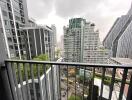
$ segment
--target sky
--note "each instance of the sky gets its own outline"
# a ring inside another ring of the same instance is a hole
[[[98,29],[100,33],[99,32],[101,42],[107,34],[109,30],[112,26],[115,20],[122,15],[126,14],[130,8],[131,4],[132,1],[130,0],[27,0],[27,4],[29,17],[35,19],[37,24],[46,25],[52,26],[51,25],[51,24],[55,24],[57,29],[57,41],[61,41],[60,40],[61,35],[63,35],[63,26],[67,26],[70,18],[79,17],[85,18],[88,22],[90,22],[95,23],[96,27],[96,29]]]

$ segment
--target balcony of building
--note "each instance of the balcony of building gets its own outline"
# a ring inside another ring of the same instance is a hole
[[[0,100],[132,100],[132,80],[131,73],[132,65],[119,65],[97,64],[78,63],[72,62],[55,62],[43,61],[21,60],[5,60],[5,61],[4,65],[1,65],[0,70]],[[119,78],[117,72],[118,70],[122,70],[121,76]]]

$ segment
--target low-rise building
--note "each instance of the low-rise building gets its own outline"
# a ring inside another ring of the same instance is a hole
[[[54,36],[53,38],[54,33],[52,29],[50,27],[46,26],[35,26],[31,27],[28,27],[22,28],[21,33],[23,33],[25,37],[25,44],[28,44],[25,46],[27,54],[27,58],[30,59],[34,58],[36,56],[43,54],[47,54],[50,59],[50,60],[54,60],[55,52],[54,54],[55,50],[54,39],[53,40]]]

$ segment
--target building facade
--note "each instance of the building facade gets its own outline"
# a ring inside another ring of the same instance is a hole
[[[54,34],[53,35],[53,39],[55,47],[57,46],[57,39],[56,35],[57,33],[56,34],[57,29],[56,31],[56,26],[55,25],[51,25],[51,28]]]
[[[27,53],[27,57],[28,59],[32,59],[36,56],[38,56],[42,54],[47,54],[50,60],[53,61],[55,56],[55,52],[54,37],[54,32],[50,27],[46,26],[36,26],[32,27],[26,27],[21,30],[21,34],[22,32],[25,36],[25,44],[27,44],[25,48],[26,48]]]
[[[81,40],[82,38],[80,37],[83,37],[83,26],[85,22],[85,20],[81,18],[77,18],[69,20],[69,27],[64,27],[64,57],[65,61],[72,62],[81,62],[82,60],[81,54],[82,50],[81,47],[82,49],[81,44],[82,43]]]
[[[122,36],[120,38],[118,42],[117,50],[116,57],[127,58],[132,58],[132,22],[131,22],[124,32]]]
[[[99,42],[99,32],[97,31],[95,31],[95,24],[87,23],[85,23],[83,35],[83,40],[82,38],[83,42],[82,40],[83,43],[81,44],[82,46],[82,56],[83,62],[87,62],[94,63],[96,59],[96,55],[98,54],[95,54],[99,52],[97,51],[99,44],[98,45]]]
[[[125,32],[130,23],[131,23],[132,19],[132,6],[131,8],[126,15],[124,15],[117,19],[115,23],[114,24],[105,38],[103,42],[103,44],[105,47],[106,48],[110,50],[111,51],[110,54],[111,52],[111,57],[116,57],[117,53],[117,50],[120,50],[118,49],[119,45],[118,47],[119,41],[120,39]],[[129,49],[128,47],[127,49]]]
[[[84,19],[82,18],[74,18],[69,20],[69,27],[64,27],[64,60],[70,62],[79,62],[96,63],[101,63],[105,60],[102,59],[106,59],[108,55],[108,54],[104,49],[103,53],[104,52],[103,54],[101,49],[99,49],[99,30],[95,31],[95,24],[88,22]]]
[[[0,29],[1,27],[0,37],[3,37],[3,40],[5,52],[7,58],[12,58],[17,57],[21,59],[22,59],[22,55],[24,54],[24,50],[23,45],[24,47],[23,37],[22,39],[23,35],[23,34],[20,33],[20,27],[23,27],[27,25],[28,23],[28,18],[27,7],[26,0],[1,0],[0,3]]]

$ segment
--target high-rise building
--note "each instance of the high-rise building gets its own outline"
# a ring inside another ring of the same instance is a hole
[[[99,30],[95,31],[95,24],[88,22],[84,19],[80,18],[74,18],[69,20],[69,27],[64,27],[64,51],[65,61],[72,62],[80,62],[97,63],[101,63],[105,60],[101,60],[104,58],[107,58],[108,54],[104,49],[103,53],[104,52],[103,54],[101,49],[99,49]],[[101,61],[102,62],[97,62],[97,61]],[[103,56],[100,56],[101,55]]]
[[[30,56],[28,58],[28,59],[32,59],[35,56],[42,54],[48,54],[50,60],[54,60],[55,41],[56,35],[56,29],[54,25],[53,28],[53,29],[47,26],[39,26],[33,21],[35,20],[30,20],[28,17],[26,0],[0,0],[0,57],[1,55],[0,61],[0,65],[4,62],[6,58],[12,58],[21,59],[25,58],[25,54]],[[29,78],[28,83],[27,83],[23,82],[23,86],[20,85],[18,81],[16,79],[16,86],[13,88],[17,91],[19,87],[19,92],[17,96],[18,96],[19,100],[28,100],[28,94],[29,92],[31,96],[31,100],[34,100],[35,98],[33,91],[34,87],[32,87],[32,85],[35,81],[35,85],[34,85],[36,89],[37,100],[49,99],[56,100],[53,98],[57,98],[55,99],[58,100],[58,86],[57,86],[59,81],[57,80],[59,79],[58,77],[59,75],[57,66],[52,66],[53,69],[49,68],[46,73],[46,75],[43,74],[41,77],[41,80],[36,82],[36,79],[33,79],[33,81],[30,80],[31,77]],[[52,91],[51,94],[48,93],[48,97],[46,97],[45,89],[49,90],[48,91]],[[26,88],[24,89],[20,88],[23,87],[24,86],[25,87],[28,85],[27,84],[31,87],[27,88],[31,90],[28,91],[28,93]],[[52,81],[51,83],[53,77],[53,75],[55,80],[53,85]],[[18,75],[18,71],[14,74],[17,75]],[[45,77],[48,76],[47,80],[45,80]],[[24,96],[23,94],[21,91],[21,89],[24,93]],[[26,69],[28,66],[29,65],[26,65]],[[44,84],[47,82],[47,85]],[[52,95],[53,93],[54,92],[54,96]],[[54,91],[51,90],[53,90],[54,87]],[[1,65],[0,68],[1,70]]]
[[[96,56],[94,56],[98,54],[95,54],[98,48],[99,44],[98,45],[99,41],[99,32],[97,31],[95,31],[95,24],[91,23],[93,24],[89,23],[85,23],[84,28],[84,32],[81,34],[83,34],[82,45],[81,43],[82,47],[82,56],[83,62],[87,62],[94,63]]]
[[[53,35],[53,39],[55,47],[57,45],[57,41],[56,32],[56,26],[55,25],[51,25],[51,28],[54,34]]]
[[[110,50],[111,51],[111,55],[112,57],[116,57],[117,53],[118,41],[119,43],[120,38],[125,32],[125,31],[131,22],[132,18],[132,6],[131,8],[126,15],[124,15],[117,19],[115,23],[114,24],[105,38],[103,42],[103,44],[105,47],[106,48]]]
[[[81,41],[84,40],[80,37],[83,37],[83,27],[85,23],[85,20],[81,18],[72,18],[74,19],[70,19],[69,22],[69,27],[64,27],[64,51],[65,61],[72,62],[81,62],[82,60],[82,56],[81,58],[82,52],[81,42],[82,43]]]
[[[124,32],[120,38],[118,42],[117,50],[116,57],[127,58],[132,58],[132,22],[131,22]]]
[[[31,26],[33,27],[28,27],[22,28],[21,33],[23,33],[25,37],[25,44],[28,44],[26,45],[25,46],[27,53],[27,54],[28,57],[26,58],[30,59],[34,58],[36,56],[43,54],[47,54],[50,60],[53,61],[55,56],[55,52],[54,37],[54,31],[52,30],[53,29],[47,26]]]
[[[63,57],[64,57],[64,35],[61,35],[60,40],[57,45],[58,45],[58,48],[60,48],[60,52],[61,52],[60,56]]]
[[[7,58],[10,58],[17,57],[21,59],[23,54],[24,54],[24,50],[25,52],[23,45],[24,47],[23,37],[22,39],[23,35],[23,34],[20,33],[20,28],[26,26],[28,23],[28,18],[27,7],[26,0],[1,0],[0,3],[0,37],[4,38],[2,39],[2,43],[4,43],[2,48],[4,47],[5,51],[4,49]]]

